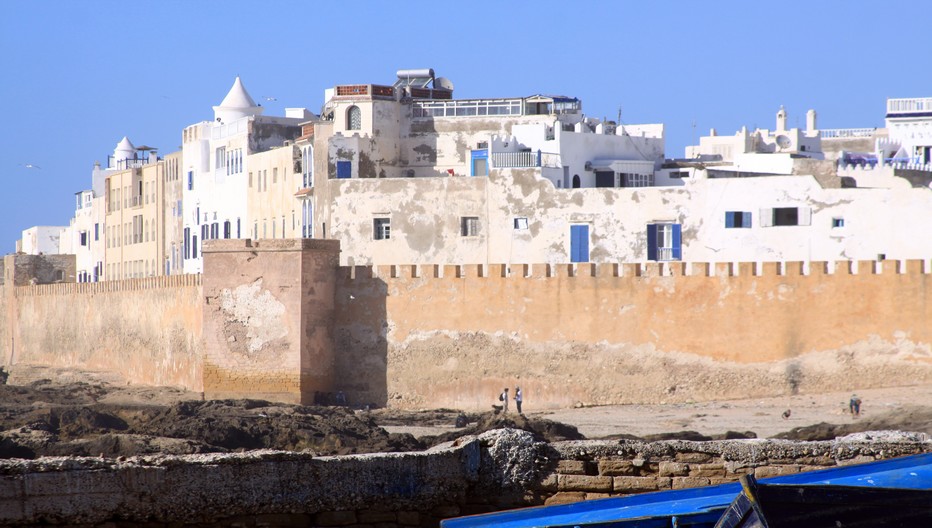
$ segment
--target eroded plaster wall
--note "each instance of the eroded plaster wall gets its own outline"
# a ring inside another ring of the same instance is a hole
[[[932,221],[932,189],[912,186],[905,179],[878,173],[879,180],[870,188],[826,188],[812,175],[774,176],[755,178],[706,178],[701,174],[676,187],[556,189],[551,182],[538,176],[538,169],[500,169],[483,178],[421,178],[373,180],[329,180],[326,185],[327,212],[328,236],[342,240],[341,264],[488,263],[564,263],[570,260],[570,226],[588,225],[590,262],[638,262],[647,260],[647,224],[676,222],[682,226],[682,260],[689,261],[733,262],[835,260],[900,259],[923,258],[932,253],[932,238],[915,236],[913,226],[925,219]],[[763,227],[761,220],[774,208],[804,208],[811,217],[808,225]],[[373,240],[373,217],[391,217],[392,240]],[[751,227],[727,228],[725,216],[728,212],[751,213]],[[463,216],[477,216],[480,228],[477,236],[460,236]],[[515,218],[527,218],[527,229],[516,229]]]
[[[338,242],[302,239],[253,241],[232,239],[208,241],[204,248],[203,379],[205,396],[209,398],[247,397],[306,404],[313,403],[315,392],[329,392],[333,384],[332,336],[333,286],[339,248]]]
[[[181,386],[194,390],[201,390],[201,296],[200,277],[188,275],[96,283],[60,284],[17,287],[7,299],[7,312],[10,323],[8,339],[4,339],[1,354],[10,365],[24,364],[112,372],[129,382],[139,384]]]
[[[336,324],[339,389],[346,390],[352,401],[415,408],[489,409],[502,387],[522,386],[528,410],[586,404],[681,402],[840,390],[874,386],[893,386],[932,381],[932,341],[929,261],[874,263],[787,263],[784,269],[777,263],[708,266],[704,264],[542,266],[382,266],[375,268],[342,268],[338,279]]]

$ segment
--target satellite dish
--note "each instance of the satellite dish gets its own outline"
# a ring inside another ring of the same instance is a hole
[[[783,149],[790,147],[792,144],[790,138],[784,135],[780,135],[776,137],[776,142],[779,147]]]
[[[434,87],[437,88],[453,91],[454,87],[453,83],[448,79],[444,77],[438,77],[434,79]]]

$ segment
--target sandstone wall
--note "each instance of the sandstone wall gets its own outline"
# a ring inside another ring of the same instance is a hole
[[[133,383],[182,386],[192,390],[201,390],[201,293],[200,276],[188,275],[95,283],[79,283],[16,287],[7,298],[10,326],[9,339],[4,340],[2,353],[16,374],[17,364],[112,372]]]
[[[83,459],[0,460],[0,525],[126,523],[198,523],[225,526],[434,526],[443,518],[535,505],[561,503],[642,492],[693,487],[735,481],[741,474],[753,473],[760,478],[932,451],[931,442],[902,440],[894,442],[846,441],[796,443],[759,441],[681,442],[588,441],[547,444],[534,441],[528,432],[499,429],[426,452],[320,457],[309,454],[262,451],[241,454],[135,457],[124,460]]]
[[[892,386],[932,381],[932,293],[928,261],[828,263],[648,264],[493,266],[396,266],[341,268],[338,278],[336,328],[338,378],[355,402],[386,403],[400,407],[488,409],[503,387],[522,386],[526,409],[592,404],[692,401]]]
[[[338,241],[303,239],[281,239],[277,240],[209,240],[204,245],[204,391],[207,398],[249,397],[305,404],[314,403],[315,395],[332,391],[334,373],[332,351],[334,280],[339,250]]]

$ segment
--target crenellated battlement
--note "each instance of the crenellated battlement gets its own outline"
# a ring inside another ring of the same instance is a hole
[[[345,280],[378,278],[383,280],[402,279],[501,278],[551,278],[555,277],[578,278],[586,277],[603,278],[700,277],[738,277],[868,275],[927,275],[932,273],[932,259],[910,259],[909,260],[861,261],[783,261],[761,262],[658,262],[624,263],[546,264],[416,264],[400,265],[344,266],[338,267],[338,278]]]
[[[106,281],[91,283],[64,283],[20,286],[14,287],[14,296],[18,298],[23,297],[51,295],[94,294],[151,290],[165,288],[194,287],[201,286],[202,282],[201,275],[197,274],[178,275]]]

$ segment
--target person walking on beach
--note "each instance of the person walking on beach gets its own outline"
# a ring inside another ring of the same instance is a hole
[[[509,397],[508,390],[507,386],[500,395],[498,399],[502,402],[503,408],[503,412],[508,412]]]
[[[851,398],[849,402],[849,410],[851,414],[855,417],[859,417],[860,412],[861,400],[856,394],[852,394]]]
[[[514,398],[517,412],[520,414],[522,413],[522,408],[523,396],[520,387],[516,386]]]

